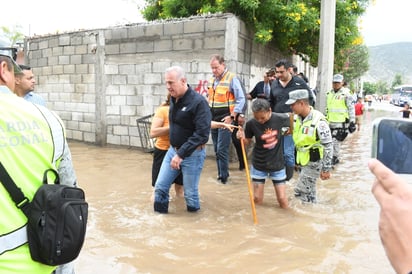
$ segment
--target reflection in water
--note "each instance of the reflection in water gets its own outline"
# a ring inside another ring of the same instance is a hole
[[[294,180],[290,182],[287,191],[291,208],[287,210],[281,210],[277,204],[272,184],[267,181],[264,204],[256,207],[258,224],[254,226],[245,173],[237,170],[237,163],[231,163],[231,182],[225,186],[215,181],[216,169],[213,157],[206,160],[200,183],[201,211],[197,213],[188,213],[183,199],[172,198],[168,215],[155,214],[150,199],[152,193],[151,180],[151,155],[134,149],[104,147],[100,148],[80,143],[70,143],[80,186],[85,189],[90,208],[90,212],[86,242],[76,265],[76,274],[109,273],[304,273],[394,273],[384,253],[377,230],[378,206],[370,191],[373,179],[366,167],[370,155],[371,123],[373,118],[391,113],[370,110],[366,112],[362,130],[349,136],[342,146],[342,161],[332,173],[332,179],[318,183],[318,204],[303,204],[292,197]]]

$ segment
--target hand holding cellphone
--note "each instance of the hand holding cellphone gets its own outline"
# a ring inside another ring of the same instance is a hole
[[[380,161],[397,174],[412,174],[412,120],[407,119],[387,118],[378,118],[373,121],[372,157]]]

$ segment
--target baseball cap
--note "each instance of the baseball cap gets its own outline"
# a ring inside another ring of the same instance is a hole
[[[22,71],[20,67],[15,61],[16,56],[17,48],[13,47],[11,47],[7,41],[7,40],[2,37],[0,37],[0,56],[5,56],[10,58],[14,68],[14,74],[21,73],[21,70]]]
[[[335,74],[333,77],[333,82],[343,82],[344,77],[342,76],[344,75],[339,74]]]
[[[289,93],[289,99],[284,103],[288,105],[294,104],[297,100],[305,99],[308,99],[309,97],[309,95],[308,90],[304,89],[297,89],[299,90],[295,90]]]

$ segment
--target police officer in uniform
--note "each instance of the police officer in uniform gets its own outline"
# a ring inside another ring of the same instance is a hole
[[[14,61],[16,49],[9,46],[5,39],[0,38],[0,161],[11,177],[29,200],[33,198],[35,191],[41,186],[44,171],[48,169],[54,169],[58,171],[62,184],[76,186],[76,178],[66,140],[63,124],[56,114],[41,106],[37,106],[18,97],[12,92],[15,87],[15,73],[21,73],[19,66]],[[30,253],[27,241],[27,233],[26,229],[27,219],[23,212],[15,205],[6,189],[0,184],[0,274],[16,274],[23,273],[37,274],[52,273],[56,267],[42,264],[31,259]],[[58,268],[60,273],[74,273],[72,265],[68,264]]]
[[[355,119],[355,111],[353,102],[353,98],[348,88],[344,87],[344,77],[340,74],[335,74],[333,77],[333,89],[327,93],[326,112],[326,117],[332,132],[334,154],[333,155],[332,164],[335,165],[339,163],[340,151],[340,142],[344,141],[350,131],[351,134],[356,130]]]
[[[316,203],[316,182],[319,177],[323,180],[330,179],[330,171],[332,167],[333,146],[331,132],[327,122],[323,114],[313,108],[310,104],[308,90],[304,89],[299,89],[289,93],[289,99],[285,104],[290,105],[295,115],[294,119],[293,140],[295,144],[296,154],[296,162],[300,169],[299,176],[294,191],[296,197],[305,202]]]

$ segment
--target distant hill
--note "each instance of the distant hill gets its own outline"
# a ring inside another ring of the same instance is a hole
[[[363,78],[364,81],[369,82],[376,82],[380,80],[387,82],[390,86],[395,76],[397,74],[402,75],[403,84],[412,84],[412,42],[400,42],[398,43],[388,44],[368,47],[369,51],[369,70]]]

